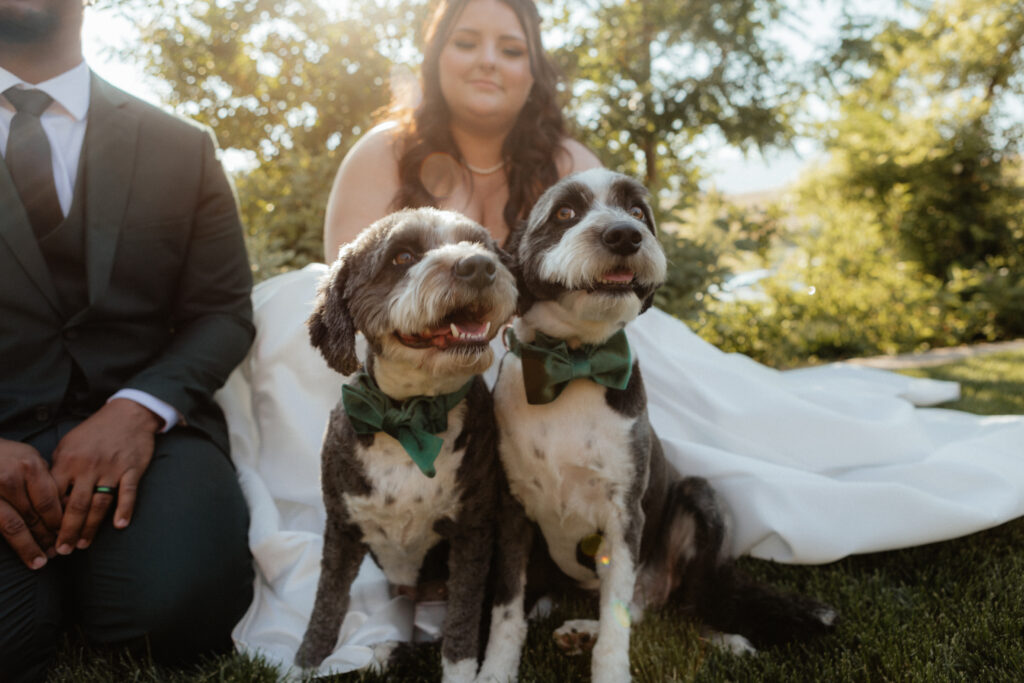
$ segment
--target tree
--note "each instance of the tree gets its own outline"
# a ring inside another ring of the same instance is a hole
[[[692,195],[699,172],[699,142],[717,134],[727,142],[744,148],[786,144],[792,134],[790,121],[802,92],[789,57],[768,33],[787,11],[782,0],[566,0],[559,4],[559,23],[570,35],[558,52],[573,85],[571,106],[585,141],[611,166],[635,174],[654,190],[667,189]]]
[[[907,255],[922,264],[927,272],[948,282],[958,268],[981,267],[994,258],[1024,266],[1024,188],[1019,171],[1020,138],[1024,128],[1019,111],[1024,98],[1024,17],[1019,0],[944,0],[908,6],[909,17],[877,24],[851,18],[846,27],[844,43],[825,73],[840,97],[838,117],[825,127],[826,144],[846,195],[870,206],[877,220],[897,237]]]
[[[332,12],[319,3],[290,0],[201,0],[183,4],[170,0],[113,2],[140,27],[140,45],[132,47],[130,57],[143,59],[148,73],[170,85],[168,103],[182,113],[213,127],[222,147],[244,152],[249,164],[237,176],[237,187],[257,277],[323,259],[321,234],[327,193],[343,154],[374,122],[374,113],[390,102],[389,84],[396,55],[412,41],[412,28],[421,24],[425,3],[404,0],[347,4],[344,12]]]

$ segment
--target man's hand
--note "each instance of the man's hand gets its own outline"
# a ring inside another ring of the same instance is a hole
[[[154,435],[161,425],[160,419],[145,407],[129,399],[114,399],[67,434],[59,443],[53,454],[51,472],[60,492],[70,492],[65,501],[63,518],[56,544],[57,553],[68,555],[76,548],[83,549],[90,545],[116,494],[118,499],[114,522],[116,528],[127,528],[133,511],[140,479],[151,461],[154,448]],[[109,487],[113,492],[97,492],[95,487]]]
[[[34,447],[19,442],[0,439],[0,534],[30,569],[39,569],[47,563],[47,556],[54,556],[54,542],[61,525],[62,512],[58,485],[52,477],[45,461]]]

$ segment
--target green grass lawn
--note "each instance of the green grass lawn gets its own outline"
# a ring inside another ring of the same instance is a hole
[[[739,657],[717,652],[700,639],[693,627],[668,614],[650,614],[634,629],[632,657],[634,680],[655,683],[667,681],[788,681],[802,682],[863,681],[979,682],[1024,680],[1024,518],[965,538],[904,550],[852,557],[826,566],[789,566],[746,558],[740,561],[746,572],[785,588],[812,595],[838,608],[843,618],[836,634],[812,643],[762,652],[756,656]],[[156,667],[146,659],[115,654],[97,654],[70,641],[63,649],[50,681],[274,681],[277,673],[260,662],[237,656],[220,659],[188,672]],[[964,397],[948,407],[986,414],[1024,414],[1024,351],[978,358],[939,367],[910,371],[912,375],[961,381]],[[567,683],[588,680],[589,657],[563,657],[553,646],[549,633],[565,619],[588,615],[583,605],[558,606],[547,619],[532,623],[519,680]],[[439,681],[438,649],[427,647],[386,677],[359,673],[336,677],[337,681]]]

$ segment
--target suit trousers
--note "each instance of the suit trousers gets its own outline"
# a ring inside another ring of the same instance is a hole
[[[186,665],[204,654],[231,650],[230,631],[252,601],[253,569],[247,541],[248,511],[229,458],[196,429],[180,426],[157,437],[153,459],[141,481],[132,521],[123,531],[112,526],[113,508],[89,548],[54,558],[38,571],[29,570],[0,538],[0,682],[41,680],[54,657],[60,632],[66,625],[76,625],[92,644],[144,643],[157,661]],[[66,421],[28,440],[48,461],[56,444],[78,421]]]

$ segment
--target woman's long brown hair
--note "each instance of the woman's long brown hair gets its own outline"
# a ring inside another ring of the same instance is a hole
[[[543,50],[540,33],[540,16],[532,0],[500,0],[514,11],[526,35],[530,65],[534,82],[528,97],[503,145],[502,153],[509,193],[503,216],[508,229],[514,229],[519,219],[526,215],[543,192],[558,180],[555,155],[564,136],[564,122],[557,98],[558,72]],[[459,161],[464,161],[450,132],[450,111],[440,89],[439,68],[440,54],[450,36],[456,20],[470,0],[441,0],[427,26],[424,43],[424,57],[421,74],[422,99],[415,109],[398,110],[393,117],[399,124],[399,167],[400,188],[392,203],[394,209],[436,205],[438,199],[425,188],[420,171],[426,159],[434,153],[444,153]]]

